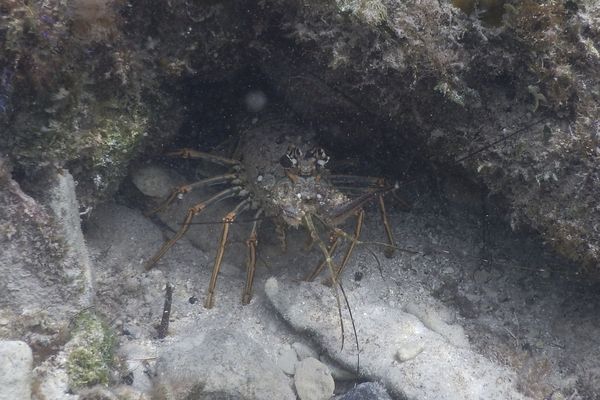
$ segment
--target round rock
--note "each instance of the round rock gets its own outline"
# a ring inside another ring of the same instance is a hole
[[[329,369],[325,365],[315,358],[310,357],[303,360],[296,365],[296,372],[294,380],[297,393],[301,400],[329,400],[333,394],[335,384]]]
[[[138,169],[132,173],[132,180],[134,184],[144,195],[159,198],[168,196],[173,188],[173,180],[169,173],[162,168],[151,165]]]

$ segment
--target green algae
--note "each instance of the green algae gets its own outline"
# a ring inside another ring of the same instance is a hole
[[[99,384],[102,385],[108,385],[110,381],[110,372],[114,365],[114,360],[115,336],[111,329],[96,315],[91,312],[84,312],[77,317],[74,323],[74,328],[72,331],[72,342],[73,347],[69,353],[66,366],[69,379],[69,383],[72,388],[78,388],[87,387]]]

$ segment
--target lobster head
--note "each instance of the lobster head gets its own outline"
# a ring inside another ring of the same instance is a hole
[[[321,147],[313,147],[308,152],[304,153],[301,148],[291,144],[284,155],[280,159],[280,163],[283,168],[295,175],[302,177],[315,176],[322,170],[329,161],[330,158]]]

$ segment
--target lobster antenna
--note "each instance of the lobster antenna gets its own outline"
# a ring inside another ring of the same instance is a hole
[[[348,310],[353,331],[354,335],[357,352],[357,356],[356,373],[357,377],[359,376],[360,366],[360,349],[355,322],[353,317],[352,312],[347,296],[343,287],[340,280],[337,283],[340,289],[346,305]]]
[[[503,136],[484,146],[465,155],[460,157],[453,162],[456,164],[458,164],[478,154],[487,150],[500,143],[520,134],[521,133],[546,120],[546,117],[541,117],[533,122],[525,125],[509,134],[503,135]]]
[[[323,253],[327,265],[331,275],[332,287],[336,300],[340,322],[341,334],[341,350],[343,350],[345,341],[345,333],[340,298],[338,291],[338,283],[330,252],[320,237],[317,231],[310,214],[306,214],[303,219],[305,225],[311,237],[317,244]]]
[[[248,223],[265,220],[266,219],[272,219],[275,217],[271,216],[263,216],[261,217],[248,219],[236,220],[230,223],[231,224],[237,224]],[[188,225],[218,225],[223,223],[223,221],[199,221],[197,222],[193,222]],[[178,224],[183,224],[183,222],[182,222]]]

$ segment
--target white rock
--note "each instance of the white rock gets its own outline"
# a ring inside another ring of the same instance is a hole
[[[385,385],[389,391],[403,398],[426,400],[524,400],[529,398],[519,393],[516,386],[516,374],[504,366],[491,362],[473,351],[460,340],[454,340],[461,345],[456,347],[442,332],[448,335],[449,324],[441,319],[440,313],[426,315],[424,319],[441,332],[428,328],[422,320],[413,314],[382,306],[378,299],[374,299],[371,291],[360,292],[363,287],[357,286],[354,290],[346,288],[346,295],[353,300],[353,312],[357,325],[357,334],[360,345],[360,376],[370,379],[376,379]],[[357,363],[357,351],[355,346],[347,345],[340,349],[340,322],[334,298],[329,288],[319,283],[292,283],[283,280],[272,282],[270,286],[278,286],[278,290],[267,292],[267,298],[279,313],[296,331],[310,334],[340,366],[351,368]],[[298,394],[302,400],[313,399],[302,397],[300,378],[303,364],[308,358],[297,365],[295,378]],[[348,314],[343,314],[344,325],[351,326]],[[422,350],[415,356],[420,346]]]
[[[69,262],[65,263],[64,271],[63,273],[74,281],[80,284],[82,288],[80,302],[81,306],[88,307],[93,301],[94,295],[92,265],[82,231],[79,210],[79,205],[75,189],[76,184],[71,174],[64,170],[62,173],[56,175],[55,186],[50,189],[50,207],[54,213],[58,224],[62,230],[68,251],[65,257]]]
[[[301,400],[326,400],[332,397],[335,386],[334,380],[328,368],[318,360],[310,357],[298,363],[296,367],[295,382],[296,391]]]
[[[285,373],[289,375],[294,375],[296,366],[298,362],[296,351],[293,348],[289,347],[283,350],[279,355],[277,360],[277,364],[281,370]]]
[[[275,277],[271,277],[266,281],[265,286],[265,290],[268,296],[274,296],[278,294],[279,288],[277,279]]]
[[[17,182],[8,179],[1,191],[0,208],[4,211],[0,223],[7,234],[0,235],[0,273],[2,289],[0,293],[0,313],[3,321],[0,331],[0,337],[14,337],[14,328],[23,322],[23,309],[27,309],[27,319],[37,319],[49,328],[46,333],[31,336],[29,342],[34,347],[44,347],[53,340],[46,335],[58,334],[53,328],[68,324],[68,318],[83,308],[91,305],[94,292],[90,261],[80,225],[79,208],[76,197],[74,180],[66,170],[49,175],[49,186],[37,200],[22,191]]]
[[[0,344],[0,400],[27,400],[31,398],[31,375],[33,358],[31,349],[26,343],[19,341],[2,341]]]
[[[140,168],[132,173],[132,180],[134,184],[141,192],[147,196],[162,198],[168,196],[173,188],[174,184],[173,179],[169,173],[161,167],[151,165]]]
[[[407,341],[403,343],[398,349],[396,353],[396,359],[400,362],[405,362],[414,358],[418,356],[424,349],[424,347],[422,343],[415,341]]]
[[[469,348],[469,341],[462,327],[458,325],[453,325],[448,323],[444,320],[446,316],[430,307],[421,306],[411,303],[405,307],[405,311],[419,318],[425,326],[433,331],[438,333],[448,340],[448,342],[455,346],[465,348]]]

